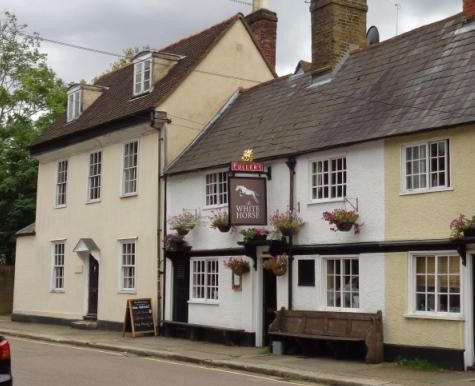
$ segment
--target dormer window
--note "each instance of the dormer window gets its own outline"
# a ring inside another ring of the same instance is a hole
[[[134,68],[134,96],[140,95],[146,93],[150,91],[152,87],[152,58],[150,57],[139,61],[135,63]]]
[[[76,88],[68,92],[68,97],[67,116],[67,120],[68,122],[72,121],[77,118],[78,118],[81,112],[81,90],[80,88]]]

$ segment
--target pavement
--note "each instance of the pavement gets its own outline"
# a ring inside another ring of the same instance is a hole
[[[391,386],[402,385],[445,385],[450,386],[475,384],[475,373],[440,370],[424,370],[403,368],[394,363],[385,363],[372,365],[354,361],[347,361],[324,358],[312,358],[288,355],[283,356],[270,354],[261,348],[227,346],[183,339],[150,336],[133,338],[129,334],[124,337],[118,332],[95,330],[79,330],[57,325],[12,322],[8,316],[0,316],[0,334],[9,337],[19,337],[37,340],[132,354],[137,355],[198,364],[208,366],[225,368],[290,379],[330,385],[353,386],[368,385],[372,386],[383,385]]]

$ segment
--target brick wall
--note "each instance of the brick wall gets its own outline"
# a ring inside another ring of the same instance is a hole
[[[13,298],[14,274],[14,266],[0,265],[0,314],[8,314],[12,312]]]
[[[361,47],[366,44],[366,30],[367,0],[312,0],[311,8],[312,20],[312,60],[314,68],[320,68],[328,66],[334,67],[348,51],[351,44],[357,45]]]
[[[264,55],[269,63],[274,67],[276,63],[276,54],[277,32],[277,25],[278,19],[276,13],[265,9],[259,9],[259,10],[247,16],[246,15],[246,20],[257,41],[259,43]]]
[[[464,0],[464,7],[463,11],[464,15],[467,19],[471,19],[475,17],[475,0]]]

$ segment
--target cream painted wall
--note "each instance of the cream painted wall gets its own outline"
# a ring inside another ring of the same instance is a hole
[[[122,322],[125,308],[125,300],[132,295],[118,293],[119,266],[118,261],[118,239],[137,237],[137,297],[153,297],[156,311],[157,279],[157,228],[158,192],[157,188],[158,134],[147,127],[124,130],[41,155],[39,168],[36,225],[36,236],[17,239],[17,263],[14,312],[72,319],[82,318],[86,311],[86,265],[72,250],[80,238],[93,238],[101,250],[98,319]],[[274,77],[239,19],[199,65],[196,70],[233,76],[234,79],[194,71],[157,110],[166,111],[174,122],[166,128],[167,161],[169,162],[187,146],[232,94],[240,87],[249,87]],[[136,197],[120,198],[122,143],[128,138],[134,138],[140,135],[139,168],[139,191]],[[86,204],[88,152],[103,148],[103,195],[101,203]],[[50,293],[51,267],[51,240],[66,239],[65,293]],[[54,209],[57,160],[69,158],[68,204],[66,208]]]
[[[456,129],[442,130],[416,135],[402,137],[386,140],[385,147],[386,179],[385,185],[386,193],[386,240],[445,239],[450,235],[449,222],[460,213],[464,213],[471,217],[475,212],[475,200],[473,199],[475,190],[475,179],[470,177],[473,173],[473,165],[475,165],[475,154],[473,147],[475,140],[475,127],[469,127]],[[401,145],[421,141],[429,141],[448,138],[450,142],[451,176],[451,185],[453,189],[448,191],[406,195],[401,195]]]
[[[437,319],[410,318],[406,316],[408,312],[408,257],[407,253],[393,253],[386,254],[385,275],[386,299],[385,298],[386,310],[384,317],[384,343],[401,345],[460,349],[464,349],[464,321],[453,321]]]
[[[81,319],[86,313],[86,278],[88,274],[84,261],[72,250],[80,238],[92,238],[100,249],[100,265],[98,319],[119,322],[123,321],[126,299],[132,297],[150,297],[154,299],[155,311],[157,288],[156,280],[157,264],[157,174],[158,136],[156,132],[144,132],[140,129],[121,132],[123,142],[112,142],[105,137],[100,137],[89,143],[91,151],[102,150],[102,201],[91,204],[86,202],[89,151],[84,151],[85,143],[80,144],[78,149],[70,148],[57,153],[58,159],[63,159],[66,153],[70,153],[67,192],[67,207],[59,209],[54,209],[57,166],[53,152],[48,153],[45,160],[40,160],[39,168],[36,222],[36,236],[19,238],[18,243],[14,312],[72,319]],[[119,239],[137,238],[136,265],[136,294],[119,294]],[[137,138],[139,142],[138,177],[138,195],[121,199],[122,155],[124,141]],[[65,263],[65,293],[50,293],[52,257],[51,244],[52,240],[66,240]]]
[[[167,128],[166,138],[168,151],[167,156],[168,161],[173,160],[196,136],[239,87],[248,88],[273,78],[272,74],[243,24],[241,20],[238,20],[196,69],[158,109],[167,112],[172,122]],[[208,73],[228,75],[234,78],[213,75]]]

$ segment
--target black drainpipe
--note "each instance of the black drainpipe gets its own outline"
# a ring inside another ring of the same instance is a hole
[[[293,263],[294,259],[292,250],[293,242],[293,237],[292,234],[289,238],[289,243],[288,266],[288,308],[290,311],[293,307],[292,299],[293,297],[293,290],[292,292],[293,284]],[[289,194],[289,210],[292,211],[294,210],[294,201],[295,179],[295,169],[297,161],[295,157],[289,157],[286,163],[289,169],[289,177],[290,181]]]

